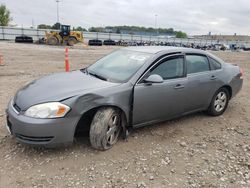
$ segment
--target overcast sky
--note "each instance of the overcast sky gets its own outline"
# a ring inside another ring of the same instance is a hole
[[[181,30],[186,32],[189,34],[206,34],[210,31],[214,34],[241,34],[250,35],[250,0],[61,0],[59,6],[60,22],[64,24],[69,24],[73,26],[81,26],[87,28],[94,26],[123,25],[134,25],[150,27],[155,27],[155,16],[157,13],[157,27],[173,28],[176,30]],[[0,0],[0,3],[3,3],[10,9],[13,22],[19,26],[31,26],[33,18],[35,26],[42,23],[47,24],[53,24],[57,21],[56,10],[56,4],[55,0]]]

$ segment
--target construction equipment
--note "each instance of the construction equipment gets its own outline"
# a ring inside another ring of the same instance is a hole
[[[79,42],[83,42],[83,36],[82,32],[78,31],[71,31],[70,26],[68,25],[61,25],[59,33],[58,31],[51,31],[49,32],[45,31],[45,44],[52,45],[57,45],[68,44],[66,45],[72,46],[75,44]]]

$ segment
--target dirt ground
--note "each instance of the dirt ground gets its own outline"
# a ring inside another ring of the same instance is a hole
[[[17,143],[7,132],[5,128],[5,108],[8,102],[18,89],[30,81],[50,73],[64,71],[64,47],[54,47],[29,44],[16,44],[8,42],[0,42],[0,52],[4,57],[5,66],[0,66],[0,188],[19,187],[97,187],[150,187],[154,188],[165,187],[228,187],[236,188],[241,187],[250,187],[250,67],[250,52],[212,52],[230,63],[236,63],[244,69],[244,86],[240,93],[230,103],[227,111],[221,117],[210,117],[203,113],[198,113],[163,123],[134,130],[130,135],[127,142],[121,139],[112,149],[104,152],[97,151],[91,148],[88,138],[83,138],[69,147],[52,149],[34,148]],[[90,47],[76,46],[69,49],[71,69],[78,69],[89,65],[102,56],[113,50],[116,47]]]

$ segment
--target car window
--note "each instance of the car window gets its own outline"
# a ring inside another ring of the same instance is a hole
[[[164,80],[169,79],[182,77],[184,72],[184,58],[182,57],[176,57],[178,58],[169,59],[164,61],[150,72],[150,75],[155,74],[157,74],[161,76]]]
[[[221,69],[221,63],[220,63],[212,58],[209,57],[209,59],[210,65],[212,70],[216,70]]]
[[[187,74],[202,72],[211,70],[209,68],[209,64],[208,60],[206,56],[198,55],[186,55],[187,69]]]

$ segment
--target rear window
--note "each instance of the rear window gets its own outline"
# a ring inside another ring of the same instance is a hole
[[[209,65],[209,64],[208,60],[206,56],[198,55],[186,55],[187,69],[187,74],[197,73],[202,72],[208,71],[210,70]]]
[[[209,57],[210,67],[211,65],[211,70],[216,70],[221,69],[221,63],[220,63],[214,59]]]

